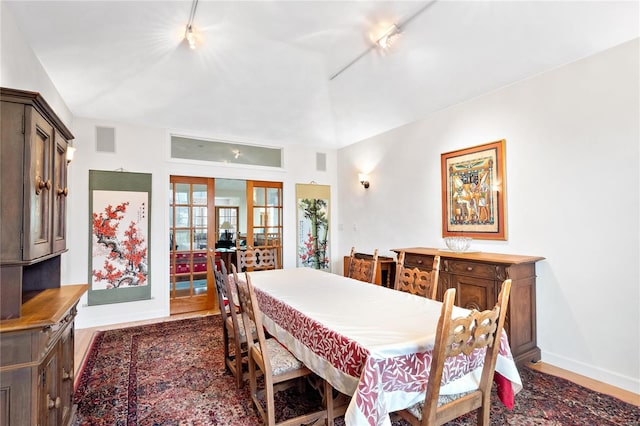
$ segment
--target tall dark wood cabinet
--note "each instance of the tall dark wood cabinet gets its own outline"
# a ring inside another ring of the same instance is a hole
[[[405,252],[405,266],[430,271],[436,254],[441,257],[438,291],[438,300],[442,300],[445,291],[450,288],[456,288],[456,305],[470,309],[484,310],[492,308],[496,303],[502,282],[506,279],[512,279],[512,284],[509,305],[504,327],[506,331],[515,361],[519,364],[530,361],[539,361],[541,356],[537,343],[536,318],[536,286],[535,263],[545,258],[541,257],[488,253],[480,252],[456,253],[436,249],[419,247],[393,249],[395,253]]]
[[[73,136],[39,93],[0,88],[0,113],[1,127],[0,152],[0,425],[68,425],[72,419],[72,400],[74,376],[74,320],[78,301],[87,288],[86,284],[61,286],[60,256],[66,249],[67,147]]]
[[[1,98],[0,193],[0,204],[2,215],[0,226],[0,259],[2,284],[0,288],[0,319],[20,317],[22,292],[60,286],[40,278],[59,275],[60,267],[59,255],[66,250],[66,199],[68,194],[66,153],[68,142],[74,137],[42,97],[37,93],[2,88],[0,94]]]

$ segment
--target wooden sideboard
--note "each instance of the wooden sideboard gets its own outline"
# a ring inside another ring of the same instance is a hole
[[[0,425],[67,425],[71,423],[73,415],[74,367],[74,322],[77,304],[81,296],[87,289],[88,285],[71,285],[25,294],[26,300],[22,307],[22,317],[0,321],[0,406]]]
[[[405,252],[405,266],[429,271],[432,267],[434,257],[439,255],[441,259],[438,287],[438,300],[442,300],[445,291],[450,288],[456,288],[456,305],[470,309],[484,310],[492,308],[496,303],[502,282],[506,279],[512,279],[512,284],[509,305],[504,327],[507,333],[513,356],[517,364],[539,361],[541,357],[540,350],[537,346],[536,325],[536,284],[535,263],[545,257],[515,255],[480,252],[454,253],[450,251],[417,247],[392,249],[395,253]]]

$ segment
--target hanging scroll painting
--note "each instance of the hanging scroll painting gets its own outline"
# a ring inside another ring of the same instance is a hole
[[[329,270],[330,266],[329,239],[330,199],[330,186],[314,184],[296,184],[297,224],[297,266],[325,270]]]
[[[88,305],[96,305],[150,299],[151,295],[150,268],[150,222],[151,174],[89,170],[89,210],[91,215],[89,232],[90,240],[89,245],[90,251]]]

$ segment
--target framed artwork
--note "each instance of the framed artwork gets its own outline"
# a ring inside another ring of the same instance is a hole
[[[89,276],[88,305],[95,305],[151,299],[150,262],[150,228],[151,174],[89,170],[89,211],[91,216],[89,223]]]
[[[452,236],[464,236],[476,239],[497,240],[507,240],[505,203],[506,197],[505,151],[505,139],[494,142],[441,154],[442,191],[442,231],[443,237]]]
[[[297,267],[307,267],[324,270],[329,270],[330,265],[329,238],[330,186],[314,184],[296,184],[297,226],[297,240],[296,244],[297,262]]]

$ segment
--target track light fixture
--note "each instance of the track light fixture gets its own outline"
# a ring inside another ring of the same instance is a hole
[[[421,14],[438,0],[431,0],[423,5],[415,12],[413,14],[403,21],[393,25],[389,28],[358,56],[334,74],[330,76],[329,81],[333,80],[366,55],[372,50],[378,47],[384,50],[388,48],[392,45],[408,24]]]
[[[193,33],[192,25],[188,25],[190,26],[187,26],[186,33],[185,37],[191,49],[195,49],[196,46],[195,41],[195,37]]]
[[[198,0],[193,0],[189,18],[188,22],[186,26],[185,34],[185,38],[189,45],[190,49],[195,49],[196,45],[196,41],[195,36],[193,30],[193,22],[198,2]]]
[[[389,48],[400,35],[401,31],[399,27],[395,24],[388,28],[385,32],[376,42],[376,43],[380,48],[385,49]]]

